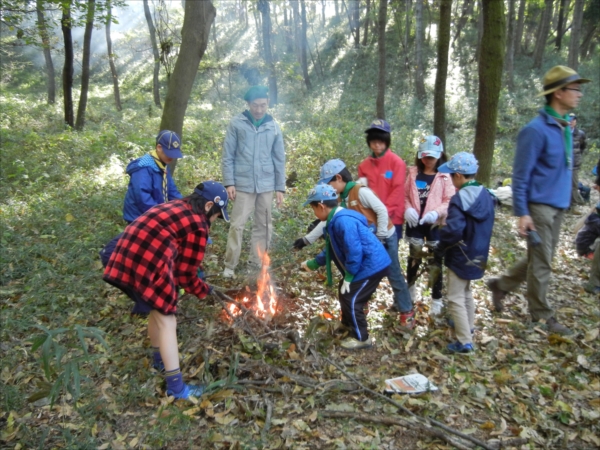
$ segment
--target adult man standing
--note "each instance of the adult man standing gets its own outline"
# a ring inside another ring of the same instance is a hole
[[[529,311],[534,322],[544,319],[550,333],[570,334],[571,330],[556,320],[554,311],[547,298],[553,256],[558,243],[561,224],[565,210],[570,206],[573,159],[573,146],[568,111],[576,107],[582,97],[581,84],[591,81],[580,77],[574,70],[564,66],[555,66],[546,73],[543,80],[543,91],[539,96],[545,96],[546,104],[539,114],[519,132],[513,168],[512,184],[514,214],[519,217],[518,230],[521,237],[528,237],[528,254],[501,277],[488,280],[487,285],[491,291],[495,309],[499,312],[503,310],[502,301],[507,293],[516,289],[523,281],[527,281],[527,296]],[[534,230],[541,238],[536,241]]]
[[[285,189],[285,155],[282,132],[279,126],[267,112],[269,103],[267,86],[253,86],[246,92],[244,99],[247,103],[248,109],[231,120],[227,130],[223,148],[222,163],[223,183],[233,204],[225,260],[224,277],[234,277],[234,271],[239,261],[242,245],[243,230],[250,215],[254,210],[254,217],[251,241],[251,250],[250,263],[258,267],[262,264],[260,254],[267,249],[272,234],[271,215],[273,192],[276,191],[276,201],[278,208],[283,201]]]
[[[572,184],[572,207],[579,205],[583,205],[585,202],[579,191],[579,178],[578,174],[581,167],[582,159],[583,154],[586,148],[586,137],[585,132],[577,127],[577,117],[573,112],[569,116],[570,126],[572,134],[573,150],[573,161]]]

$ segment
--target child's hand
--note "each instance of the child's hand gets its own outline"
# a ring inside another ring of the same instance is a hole
[[[423,225],[424,224],[434,224],[437,220],[439,216],[437,212],[433,211],[429,211],[419,222],[419,224]]]
[[[407,209],[406,209],[404,217],[409,227],[416,227],[418,223],[419,216],[417,212],[414,208],[409,208]]]

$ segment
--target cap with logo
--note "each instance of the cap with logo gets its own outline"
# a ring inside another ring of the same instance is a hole
[[[214,202],[217,206],[221,208],[223,219],[227,222],[229,222],[229,216],[227,211],[228,199],[228,195],[226,190],[222,184],[215,181],[206,181],[202,183],[203,185],[203,190],[195,189],[194,188],[194,192],[199,195],[210,201]]]
[[[335,189],[331,186],[327,184],[317,184],[309,193],[306,202],[302,205],[305,206],[313,202],[321,202],[331,200],[338,200],[338,195]]]
[[[345,163],[339,159],[333,159],[328,161],[321,167],[320,172],[320,178],[317,184],[327,184],[338,174],[346,167]]]
[[[373,129],[377,129],[388,133],[391,133],[391,127],[389,123],[385,120],[381,119],[375,119],[371,124],[368,129],[365,130],[365,134],[366,133]]]
[[[543,91],[537,95],[542,96],[547,95],[572,83],[589,83],[591,80],[583,78],[574,70],[566,66],[559,65],[552,68],[544,75],[543,82]]]
[[[419,160],[424,157],[433,157],[439,159],[444,151],[444,148],[440,138],[434,135],[424,137],[419,143],[418,156]]]
[[[177,133],[167,130],[161,130],[157,136],[156,140],[156,144],[161,146],[163,152],[170,158],[182,158],[183,156],[181,150],[181,140]]]
[[[477,173],[478,169],[478,163],[476,159],[473,154],[466,152],[460,152],[456,154],[447,162],[438,167],[438,172],[443,173],[457,173],[465,175],[472,175]]]

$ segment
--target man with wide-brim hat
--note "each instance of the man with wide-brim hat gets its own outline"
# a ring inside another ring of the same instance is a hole
[[[529,310],[533,322],[545,321],[549,333],[570,334],[571,330],[557,321],[554,311],[547,298],[553,256],[558,243],[560,230],[565,211],[570,206],[573,162],[573,144],[568,112],[577,107],[582,96],[582,84],[591,81],[583,78],[572,69],[565,66],[555,66],[544,75],[542,92],[537,96],[545,96],[546,104],[539,112],[538,116],[521,129],[518,135],[512,175],[513,203],[514,214],[519,218],[518,229],[519,235],[527,239],[528,253],[501,277],[488,280],[487,284],[492,292],[492,298],[495,309],[500,312],[504,309],[503,300],[507,293],[516,290],[523,281],[527,281],[527,297]],[[539,240],[535,239],[535,232],[539,236]]]

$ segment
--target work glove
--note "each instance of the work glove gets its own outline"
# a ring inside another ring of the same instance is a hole
[[[437,220],[439,216],[437,212],[433,211],[429,211],[419,222],[419,224],[423,225],[424,224],[434,224]]]
[[[293,245],[293,249],[300,250],[306,246],[308,245],[308,243],[304,237],[303,237],[294,241]]]
[[[344,280],[341,286],[340,291],[341,294],[349,293],[350,291],[350,286],[351,282],[346,280]]]
[[[314,259],[305,261],[301,264],[301,268],[306,271],[308,272],[312,271],[317,270],[319,266],[317,262]]]
[[[405,220],[410,227],[416,227],[418,224],[419,216],[417,212],[414,208],[407,208],[404,215]]]

